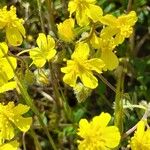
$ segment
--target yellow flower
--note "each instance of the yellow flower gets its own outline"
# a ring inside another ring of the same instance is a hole
[[[76,45],[75,50],[71,57],[71,60],[67,60],[67,67],[65,67],[61,68],[61,71],[65,74],[63,78],[63,81],[72,87],[75,87],[78,76],[79,77],[84,85],[84,86],[88,87],[92,89],[96,88],[98,84],[98,80],[96,78],[93,74],[92,71],[95,71],[99,73],[102,73],[102,69],[104,66],[104,64],[102,60],[97,58],[93,58],[89,60],[88,59],[89,54],[90,50],[88,45],[89,44],[80,42]]]
[[[22,44],[23,38],[24,36],[25,38],[25,30],[23,26],[23,21],[24,23],[23,19],[21,19],[17,18],[16,12],[16,8],[13,6],[11,6],[10,11],[9,9],[8,11],[6,6],[1,9],[0,10],[0,29],[5,29],[6,31],[6,37],[8,41],[8,43],[14,46],[18,46]]]
[[[37,42],[38,47],[31,49],[29,53],[30,54],[30,58],[32,59],[34,64],[38,67],[39,67],[39,68],[44,66],[46,62],[46,61],[50,61],[55,55],[56,54],[56,50],[54,49],[55,45],[55,42],[53,38],[49,35],[48,34],[46,38],[46,35],[43,33],[39,33],[39,35],[36,42]]]
[[[61,39],[67,42],[70,42],[74,40],[75,36],[75,34],[73,30],[74,30],[74,21],[71,17],[70,19],[66,19],[63,23],[59,23],[57,26],[58,30],[58,34],[60,38]]]
[[[93,33],[90,40],[90,44],[91,44],[93,48],[98,49],[100,48],[99,39],[99,37],[94,33]]]
[[[131,148],[133,150],[150,150],[150,131],[149,127],[147,130],[145,130],[146,122],[147,121],[143,120],[139,122],[137,126],[137,130],[134,135],[131,139],[131,144],[130,142]]]
[[[111,37],[107,39],[102,37],[99,39],[99,45],[101,52],[101,56],[100,58],[104,61],[105,65],[104,70],[112,70],[116,68],[118,66],[119,62],[117,57],[113,51],[116,45],[115,46],[115,42],[113,38]]]
[[[16,141],[14,141],[0,145],[0,150],[17,150],[19,145],[20,144]]]
[[[98,37],[94,32],[90,40],[90,42],[93,48],[98,49],[97,53],[98,57],[104,61],[105,65],[106,66],[102,69],[106,70],[109,69],[107,70],[112,70],[116,68],[118,66],[119,62],[117,57],[113,51],[116,46],[115,41],[113,37],[106,38],[103,34]]]
[[[78,25],[82,26],[87,25],[90,23],[90,19],[94,22],[100,21],[99,20],[103,13],[101,8],[100,7],[95,5],[96,1],[97,0],[70,0],[69,4],[68,5],[68,10],[70,13],[70,18],[73,12],[74,13],[75,11],[76,15],[75,15]]]
[[[132,11],[128,14],[124,14],[118,17],[119,18],[114,17],[116,16],[110,15],[109,14],[104,16],[100,18],[101,23],[104,23],[102,24],[107,25],[102,31],[102,34],[106,37],[104,38],[115,37],[115,41],[116,45],[121,44],[124,40],[124,39],[129,37],[132,33],[133,31],[133,27],[137,20],[136,12]]]
[[[30,127],[32,122],[32,118],[30,117],[26,118],[22,117],[23,114],[29,111],[29,107],[25,105],[21,104],[19,104],[16,106],[15,107],[14,102],[10,102],[6,105],[0,104],[0,139],[3,140],[9,140],[13,138],[15,134],[14,133],[14,126],[15,126],[23,132],[24,132],[28,131]]]
[[[81,119],[79,123],[79,128],[77,133],[81,138],[82,139],[78,141],[79,143],[78,149],[81,150],[108,150],[114,148],[119,145],[120,139],[120,134],[118,128],[115,126],[107,126],[111,118],[110,114],[106,113],[102,113],[98,116],[96,116],[91,120],[93,121],[89,122],[85,119]]]
[[[0,43],[0,93],[2,93],[6,91],[14,89],[16,86],[16,82],[14,81],[10,81],[14,76],[14,72],[12,68],[12,67],[10,66],[12,65],[14,69],[16,69],[17,65],[17,63],[16,58],[7,56],[7,58],[4,57],[4,52],[6,56],[8,51],[8,45],[7,47],[6,43]],[[11,63],[12,64],[10,65],[7,59],[9,59],[9,60]]]

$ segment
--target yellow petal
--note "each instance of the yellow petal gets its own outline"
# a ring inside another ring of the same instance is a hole
[[[29,51],[30,57],[31,58],[33,59],[33,63],[38,67],[40,68],[43,67],[46,62],[46,58],[45,57],[47,56],[43,56],[43,54],[40,50],[39,48],[36,48],[32,49]]]
[[[96,0],[85,0],[87,3],[94,4],[96,3]]]
[[[90,51],[89,47],[87,43],[85,43],[81,42],[77,44],[75,48],[75,50],[71,57],[73,59],[79,59],[83,60],[87,59]]]
[[[17,65],[17,63],[16,58],[12,57],[7,57],[7,58],[6,60],[6,58],[0,58],[0,64],[2,69],[5,73],[7,76],[8,80],[12,79],[14,76],[14,72],[13,69],[15,69],[16,69]],[[8,59],[8,58],[11,63],[11,66],[8,61]],[[12,70],[12,65],[13,67],[13,68]]]
[[[130,14],[124,14],[118,17],[118,22],[125,24],[124,23],[126,24],[124,25],[133,26],[137,20],[138,19],[135,11],[131,11],[131,12],[128,13]]]
[[[48,53],[47,58],[48,61],[52,59],[55,55],[56,54],[56,50],[55,49],[51,49]]]
[[[68,8],[69,13],[70,11],[70,18],[72,14],[72,13],[76,11],[77,7],[77,3],[76,3],[73,1],[69,1]]]
[[[78,75],[75,70],[72,70],[71,72],[64,75],[63,80],[64,82],[72,87],[75,87],[76,83],[76,82]]]
[[[17,85],[15,81],[11,81],[11,82],[6,83],[1,86],[0,87],[0,93],[3,93],[7,91],[12,90],[15,88],[16,88]]]
[[[47,49],[50,49],[48,50],[53,49],[54,49],[55,45],[55,42],[53,38],[49,35],[47,37],[47,45],[48,45]]]
[[[0,150],[17,150],[19,145],[20,144],[16,141],[11,141],[11,142],[1,145],[0,146]]]
[[[48,46],[47,45],[47,39],[45,34],[43,33],[39,33],[39,35],[36,42],[37,42],[37,44],[40,50],[43,51],[47,50]]]
[[[141,137],[143,136],[145,129],[145,122],[142,120],[141,122],[140,120],[137,126],[137,129],[136,136]]]
[[[99,116],[95,116],[92,121],[92,124],[96,125],[97,124],[99,128],[102,127],[106,127],[111,119],[111,118],[110,114],[106,113],[103,113],[103,111]],[[98,123],[99,123],[99,124],[98,125]]]
[[[60,38],[61,39],[67,42],[70,42],[74,40],[75,35],[73,31],[74,25],[74,20],[71,18],[67,19],[62,23],[59,23],[57,26],[58,30],[58,34]]]
[[[74,61],[70,60],[67,60],[67,67],[65,67],[61,68],[61,72],[65,73],[69,73],[70,72],[74,69],[76,69],[75,66],[76,68],[75,64],[76,65]]]
[[[31,117],[25,118],[24,118],[21,116],[16,116],[15,115],[14,120],[12,120],[16,127],[17,127],[23,132],[27,132],[29,130],[32,123],[32,118]]]
[[[118,128],[114,126],[108,126],[110,127],[106,127],[103,132],[102,135],[102,137],[105,142],[105,146],[110,148],[114,148],[119,145],[120,139],[121,138]]]
[[[9,44],[14,46],[18,46],[22,44],[23,39],[21,34],[19,30],[18,31],[17,27],[7,27],[6,30],[6,37],[8,41]]]
[[[5,42],[1,42],[3,43],[0,43],[0,58],[3,57],[6,53],[7,55],[8,49],[8,47],[6,43]]]
[[[88,17],[92,19],[93,21],[94,22],[100,21],[99,20],[101,17],[103,13],[102,9],[98,6],[91,4],[89,4],[89,7],[87,13],[88,13]]]
[[[0,132],[1,130],[0,135],[3,140],[10,140],[15,136],[14,131],[14,130],[13,126],[11,122],[5,118],[2,118],[2,121],[0,118],[1,123],[0,130]]]
[[[107,39],[111,38],[119,32],[121,31],[119,29],[115,27],[108,26],[104,28],[101,30],[101,38],[103,38]]]
[[[98,38],[97,36],[94,32],[90,40],[90,42],[93,48],[98,49],[100,48],[99,40],[99,36]]]
[[[101,59],[96,58],[92,58],[94,59],[87,60],[87,63],[85,63],[85,67],[89,69],[89,70],[93,70],[99,73],[101,73],[103,68],[104,68],[105,64],[104,63]]]
[[[90,23],[89,20],[88,16],[87,15],[87,10],[85,9],[81,9],[83,10],[77,10],[76,12],[76,16],[77,24],[82,27],[82,26],[86,26]]]
[[[85,137],[86,137],[88,129],[89,131],[90,129],[90,123],[85,119],[81,119],[79,123],[79,129],[77,133],[78,135],[84,138]]]
[[[18,113],[16,114],[21,115],[29,111],[30,107],[26,105],[20,104],[19,104],[13,108],[14,113]]]
[[[107,14],[109,15],[105,15],[105,16],[99,18],[100,22],[105,25],[116,26],[117,24],[117,18],[115,16],[111,15]]]
[[[113,52],[109,51],[108,52],[106,51],[107,52],[102,52],[101,58],[104,62],[105,64],[105,68],[109,70],[113,70],[114,69],[118,66],[119,62],[117,57]]]
[[[23,25],[21,24],[23,23],[17,22],[16,25],[19,31],[24,38],[25,36],[25,29]]]
[[[98,79],[97,81],[96,76],[95,78],[91,71],[83,70],[81,71],[83,72],[79,72],[79,76],[83,84],[87,87],[92,89],[96,88],[98,84]]]

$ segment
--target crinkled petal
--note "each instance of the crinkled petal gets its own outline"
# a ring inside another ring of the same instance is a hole
[[[132,11],[128,14],[124,14],[118,17],[118,22],[122,23],[126,22],[127,25],[132,26],[136,23],[137,19],[138,19],[135,11]]]

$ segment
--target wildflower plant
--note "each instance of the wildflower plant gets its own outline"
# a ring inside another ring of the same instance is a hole
[[[33,149],[55,149],[104,150],[131,148],[131,150],[149,150],[150,141],[149,120],[150,105],[147,103],[143,105],[135,98],[149,97],[146,92],[149,77],[142,75],[147,73],[145,68],[149,68],[149,61],[146,56],[146,62],[144,68],[139,61],[135,63],[137,55],[141,45],[148,39],[148,35],[144,36],[139,42],[141,35],[136,33],[135,26],[138,20],[142,15],[138,16],[140,11],[136,9],[136,5],[129,0],[128,5],[124,2],[114,2],[90,0],[69,0],[65,1],[35,0],[37,1],[26,2],[18,1],[16,5],[0,6],[0,110],[0,150],[17,150],[23,147],[24,150]],[[137,82],[141,86],[136,85],[134,89],[130,87],[133,82]],[[142,7],[142,13],[148,14],[147,7]],[[27,138],[31,139],[32,145]],[[134,68],[138,66],[137,72]],[[127,123],[133,119],[131,124]],[[122,7],[117,8],[121,3]],[[129,115],[132,111],[133,115]]]

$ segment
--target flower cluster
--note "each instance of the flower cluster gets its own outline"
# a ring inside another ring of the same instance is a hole
[[[14,46],[18,46],[21,45],[22,41],[23,41],[23,37],[25,37],[25,30],[23,26],[23,21],[24,23],[23,19],[21,19],[17,18],[16,12],[16,8],[13,6],[11,6],[10,10],[7,10],[7,7],[5,7],[1,9],[0,10],[0,29],[5,29],[6,31],[6,37],[8,41],[8,43]]]
[[[108,70],[113,70],[117,68],[119,64],[119,60],[117,56],[117,46],[123,43],[126,38],[129,38],[133,31],[133,27],[137,21],[137,17],[134,11],[119,16],[115,16],[111,14],[104,15],[102,8],[96,4],[96,0],[70,0],[68,4],[69,18],[57,24],[58,31],[55,37],[51,35],[47,35],[44,33],[39,33],[38,37],[36,41],[37,47],[32,48],[21,52],[20,54],[25,52],[29,52],[29,56],[35,66],[39,72],[39,81],[43,82],[45,85],[49,84],[49,74],[52,73],[51,78],[57,78],[56,74],[51,70],[45,74],[45,72],[48,63],[53,62],[54,58],[59,59],[59,52],[64,50],[69,52],[65,55],[65,59],[61,58],[66,64],[61,66],[61,71],[63,74],[63,82],[75,89],[74,91],[79,102],[83,101],[90,95],[91,91],[98,86],[98,80],[96,76]],[[14,56],[9,56],[8,49],[8,45],[17,46],[21,45],[25,36],[25,30],[23,24],[24,23],[23,19],[19,19],[16,14],[16,8],[12,5],[9,10],[4,6],[0,11],[0,29],[6,31],[6,41],[1,43],[0,44],[0,93],[3,93],[7,91],[12,90],[17,87],[17,83],[18,79],[15,71],[17,67],[17,60]],[[81,119],[79,123],[79,128],[77,134],[79,135],[78,146],[79,150],[106,150],[113,149],[119,145],[121,137],[118,127],[114,126],[107,126],[111,119],[110,113],[102,113],[98,116],[96,116],[89,122],[85,119]],[[19,143],[13,139],[16,135],[16,131],[27,132],[32,124],[32,117],[24,117],[23,115],[28,112],[30,108],[26,105],[20,104],[17,105],[13,102],[8,102],[7,105],[0,103],[0,150],[9,150],[7,149],[15,150],[19,147]],[[140,121],[137,126],[137,130],[131,140],[131,150],[150,150],[149,146],[150,144],[150,129],[145,130],[145,121]],[[56,86],[54,84],[54,92],[60,92],[56,87],[59,82],[55,82]],[[51,69],[51,64],[49,64],[49,68]],[[58,94],[53,94],[57,96]]]
[[[6,42],[1,42],[0,45],[0,93],[4,93],[7,91],[12,90],[17,87],[17,80],[15,80],[15,71],[17,67],[17,59],[13,56],[9,56],[8,49],[8,44],[15,46],[18,46],[22,44],[23,38],[24,36],[25,38],[25,30],[22,24],[23,24],[23,20],[18,18],[17,17],[16,13],[16,9],[13,5],[12,7],[11,5],[10,10],[7,10],[7,7],[0,9],[0,29],[4,29],[6,32]],[[6,105],[0,103],[0,150],[17,150],[19,146],[19,144],[16,140],[12,139],[16,136],[17,130],[17,129],[23,132],[27,132],[28,131],[30,127],[32,122],[32,118],[30,117],[25,118],[25,117],[21,116],[23,115],[31,109],[26,105],[20,104],[19,103],[16,107],[14,103],[15,102],[10,102]]]
[[[102,71],[110,70],[114,70],[119,65],[119,61],[114,51],[114,49],[132,34],[133,29],[133,25],[136,23],[137,19],[136,13],[133,11],[127,14],[123,14],[118,17],[112,16],[114,15],[108,14],[103,16],[103,12],[101,8],[96,4],[96,0],[70,0],[68,6],[68,10],[70,14],[70,18],[66,20],[58,25],[58,34],[60,38],[64,41],[69,42],[73,41],[77,37],[78,37],[81,31],[84,31],[81,33],[87,32],[87,26],[92,29],[88,36],[84,38],[80,38],[78,42],[75,44],[75,48],[73,53],[71,56],[71,60],[67,60],[67,66],[62,68],[61,71],[65,74],[63,78],[64,82],[74,88],[77,83],[78,77],[79,77],[85,87],[93,89],[97,87],[98,83],[97,79],[93,76],[91,71],[95,71],[98,73],[102,73]],[[95,27],[95,23],[100,26],[103,25],[102,30],[98,33]],[[75,13],[75,19],[79,27],[77,28],[74,24],[75,22],[72,17]],[[92,55],[91,59],[87,60],[90,53],[94,53],[95,50],[95,54]],[[96,58],[92,57],[96,55]]]

